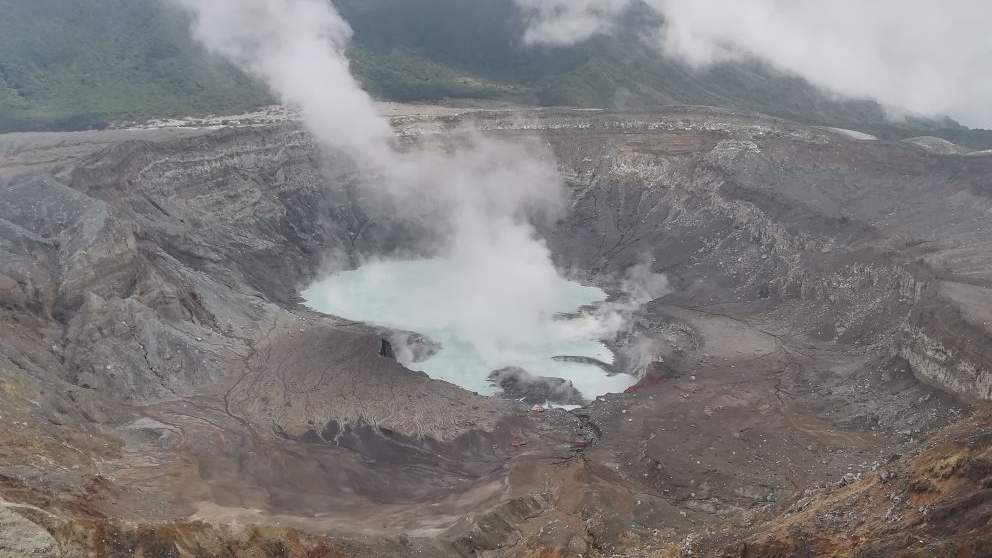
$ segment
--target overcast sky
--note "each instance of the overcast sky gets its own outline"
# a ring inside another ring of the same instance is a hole
[[[660,55],[674,56],[695,67],[749,56],[761,59],[784,71],[795,73],[828,90],[848,96],[876,99],[896,116],[902,111],[927,115],[946,114],[971,127],[992,127],[992,0],[642,0],[665,17],[666,23],[656,36],[647,38],[659,46]],[[570,44],[600,33],[624,32],[615,25],[618,17],[634,0],[514,0],[533,15],[525,39],[531,43]]]

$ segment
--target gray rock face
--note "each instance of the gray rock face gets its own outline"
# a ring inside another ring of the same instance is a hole
[[[930,155],[906,144],[842,140],[780,122],[714,118],[703,124],[690,116],[678,124],[653,122],[648,118],[623,122],[630,134],[613,134],[593,140],[563,129],[547,133],[575,195],[571,214],[548,236],[563,264],[602,273],[648,258],[670,275],[676,299],[691,303],[774,301],[790,328],[842,343],[883,344],[906,356],[919,376],[968,399],[986,399],[992,322],[987,315],[992,296],[992,230],[987,219],[992,193],[981,176],[992,169],[988,158]],[[908,320],[907,328],[924,330],[944,344],[966,343],[947,364],[911,347],[918,336],[897,333]],[[945,330],[947,318],[924,320],[925,307],[938,312],[971,314],[973,319],[957,319]],[[617,126],[590,118],[586,124],[593,129]]]
[[[564,405],[582,405],[585,401],[581,394],[570,381],[557,378],[537,376],[519,367],[508,367],[494,371],[488,376],[491,383],[500,388],[502,397],[509,399],[515,399],[531,405],[536,404],[543,405],[547,403],[552,403]]]
[[[18,506],[13,506],[6,503],[0,502],[0,558],[24,558],[28,557],[49,558],[55,558],[61,555],[58,543],[48,531],[25,517],[18,512]]]
[[[280,525],[344,539],[352,551],[374,541],[438,555],[573,546],[606,554],[632,552],[640,540],[654,551],[704,528],[743,525],[789,508],[789,495],[830,475],[906,449],[964,413],[960,399],[991,400],[992,334],[992,158],[938,154],[904,143],[864,141],[760,116],[682,107],[658,115],[552,111],[399,119],[395,127],[410,148],[434,140],[455,141],[465,119],[498,137],[537,136],[554,150],[571,196],[568,213],[541,231],[560,266],[613,291],[629,266],[646,261],[669,279],[673,292],[637,311],[613,346],[619,363],[644,374],[630,393],[595,400],[579,415],[556,410],[536,417],[509,401],[477,396],[403,367],[435,350],[429,340],[315,314],[296,304],[298,290],[319,275],[330,252],[346,260],[416,248],[422,232],[361,195],[360,177],[344,160],[318,154],[308,135],[292,124],[183,135],[169,141],[125,141],[30,175],[0,177],[0,414],[0,492],[42,503],[62,517]],[[497,378],[509,396],[577,403],[575,389],[515,373]],[[90,552],[96,539],[69,541]]]

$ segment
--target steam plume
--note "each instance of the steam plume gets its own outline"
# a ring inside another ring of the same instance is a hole
[[[352,31],[327,0],[176,0],[194,14],[194,36],[209,50],[222,55],[264,80],[285,104],[299,108],[304,122],[321,145],[347,153],[362,169],[377,177],[379,188],[404,202],[414,202],[427,196],[430,204],[452,219],[443,225],[451,228],[452,250],[466,250],[465,244],[483,240],[497,242],[497,233],[514,228],[517,241],[537,244],[524,217],[536,208],[551,212],[560,201],[560,183],[551,160],[528,155],[531,149],[478,137],[470,138],[454,153],[429,152],[403,153],[395,148],[393,132],[388,121],[378,113],[372,100],[351,75],[345,50]]]
[[[420,217],[431,215],[443,244],[432,255],[431,276],[405,287],[404,310],[433,320],[432,328],[457,330],[472,342],[481,356],[494,359],[545,334],[557,311],[555,289],[562,284],[546,246],[535,234],[530,220],[537,213],[553,215],[562,204],[562,185],[551,156],[538,156],[533,145],[512,144],[470,134],[453,149],[398,151],[389,122],[378,114],[372,101],[351,75],[345,51],[351,31],[327,0],[177,0],[194,15],[194,35],[208,50],[223,55],[266,82],[282,101],[299,109],[305,123],[320,144],[347,154],[372,178],[377,192],[392,200],[392,205]],[[609,323],[574,324],[564,335],[582,335],[603,330]],[[375,261],[366,263],[374,277]]]

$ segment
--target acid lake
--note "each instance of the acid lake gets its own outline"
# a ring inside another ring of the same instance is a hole
[[[510,366],[520,367],[537,376],[556,377],[570,381],[587,400],[608,393],[622,392],[636,382],[632,376],[625,374],[610,375],[600,367],[586,363],[552,360],[556,356],[588,357],[612,364],[613,354],[598,340],[604,330],[601,317],[576,310],[605,301],[607,295],[599,288],[581,285],[556,275],[544,275],[522,283],[507,277],[478,277],[467,283],[459,273],[468,273],[444,259],[371,261],[354,270],[338,272],[314,283],[301,293],[306,305],[315,311],[389,328],[419,333],[440,344],[441,348],[426,360],[412,362],[400,352],[398,356],[404,365],[478,393],[490,395],[498,391],[487,378],[492,371]]]

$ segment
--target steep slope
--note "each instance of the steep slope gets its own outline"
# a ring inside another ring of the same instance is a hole
[[[975,557],[984,556],[992,545],[988,524],[992,517],[992,432],[988,416],[981,416],[952,428],[929,440],[924,450],[905,456],[894,456],[874,473],[808,496],[796,502],[788,514],[762,527],[761,532],[744,541],[729,544],[720,555],[750,558],[791,555],[870,556],[942,556]]]

